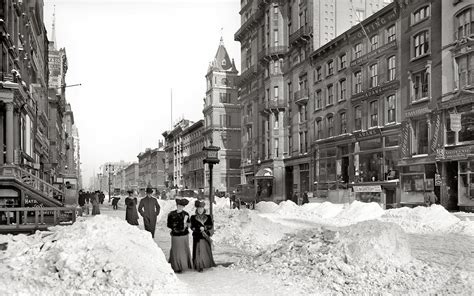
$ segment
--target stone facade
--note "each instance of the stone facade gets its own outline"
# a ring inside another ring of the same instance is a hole
[[[231,191],[235,189],[237,184],[241,183],[240,175],[241,141],[241,122],[240,109],[236,84],[237,72],[234,62],[229,56],[221,38],[221,41],[214,59],[210,64],[206,77],[206,82],[207,88],[203,111],[204,119],[204,129],[202,133],[204,140],[204,146],[214,145],[220,147],[219,155],[220,163],[214,166],[213,173],[213,189],[225,192]],[[205,173],[205,181],[204,186],[206,192],[209,188],[209,173],[207,165],[204,169]]]

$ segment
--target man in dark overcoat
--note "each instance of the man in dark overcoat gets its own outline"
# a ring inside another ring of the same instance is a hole
[[[145,230],[151,232],[153,239],[154,237],[157,219],[160,211],[160,207],[158,202],[156,198],[152,196],[153,190],[151,187],[146,187],[146,196],[142,199],[140,201],[139,205],[138,210],[140,214],[143,218]]]

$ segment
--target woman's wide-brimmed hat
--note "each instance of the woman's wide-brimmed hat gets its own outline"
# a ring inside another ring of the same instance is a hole
[[[200,200],[196,200],[195,203],[195,207],[197,208],[201,207],[205,207],[205,202]]]
[[[190,202],[187,199],[183,198],[179,199],[177,199],[175,200],[177,205],[185,206]]]

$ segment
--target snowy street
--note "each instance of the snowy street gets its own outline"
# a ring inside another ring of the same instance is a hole
[[[256,210],[230,210],[228,200],[218,199],[215,209],[216,231],[214,238],[214,254],[218,267],[199,273],[191,270],[175,276],[167,261],[170,245],[170,236],[165,224],[166,216],[176,206],[174,201],[159,201],[161,208],[154,243],[148,233],[129,225],[124,221],[125,213],[123,204],[119,202],[119,209],[114,211],[108,204],[102,205],[100,216],[83,218],[72,226],[55,229],[52,233],[38,234],[31,236],[0,236],[0,243],[6,243],[6,250],[0,253],[0,294],[12,295],[12,285],[17,293],[50,294],[90,294],[113,293],[123,294],[242,295],[280,295],[359,294],[442,294],[471,295],[474,290],[474,223],[463,213],[450,214],[441,207],[383,210],[378,205],[356,202],[349,204],[312,203],[300,207],[291,202],[258,204]],[[185,210],[194,214],[194,207],[191,202]],[[20,279],[24,273],[32,274],[30,280]],[[139,228],[143,228],[141,219]]]

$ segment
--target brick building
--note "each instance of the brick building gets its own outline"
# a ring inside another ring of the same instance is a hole
[[[183,170],[184,186],[190,189],[196,190],[204,188],[204,170],[202,149],[204,146],[204,140],[202,136],[204,125],[204,120],[199,120],[184,130],[182,135],[183,137],[183,148],[184,152],[183,165]]]

